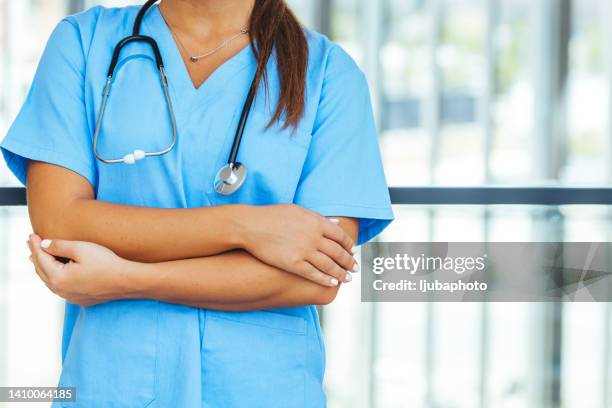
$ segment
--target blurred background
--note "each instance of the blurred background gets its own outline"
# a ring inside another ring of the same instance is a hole
[[[380,143],[390,186],[560,185],[564,186],[609,185],[612,179],[612,2],[606,0],[295,0],[289,2],[306,26],[324,33],[345,47],[368,75],[380,132]],[[337,301],[322,311],[328,353],[326,384],[331,408],[585,407],[612,407],[611,307],[607,304],[541,304],[520,303],[478,304],[361,304],[358,282],[344,287]],[[30,228],[25,207],[0,208],[0,385],[50,386],[56,383],[59,374],[62,303],[39,282],[27,261],[25,241]],[[397,220],[380,239],[393,241],[611,241],[612,206],[420,206],[395,206]],[[136,3],[127,1],[59,0],[0,0],[0,135],[4,135],[24,99],[48,35],[63,16],[99,4],[118,6]],[[2,162],[0,166],[0,186],[18,185]]]

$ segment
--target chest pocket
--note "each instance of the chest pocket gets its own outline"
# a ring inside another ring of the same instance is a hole
[[[103,118],[98,143],[98,152],[105,159],[119,159],[137,149],[152,152],[161,151],[172,143],[172,128],[165,98],[157,70],[151,57],[143,54],[132,54],[124,57],[118,64]],[[168,205],[172,203],[157,203],[148,196],[150,188],[146,185],[151,181],[152,166],[162,167],[173,166],[173,162],[164,158],[148,158],[133,165],[123,164],[107,164],[97,161],[99,175],[97,193],[98,199],[129,205]],[[165,187],[155,185],[157,190]],[[156,161],[162,163],[150,163]]]
[[[214,205],[234,204],[243,203],[255,205],[269,205],[293,202],[292,201],[299,182],[303,166],[307,155],[311,137],[309,133],[301,129],[294,130],[293,128],[283,129],[281,124],[275,123],[267,129],[269,118],[259,111],[254,110],[250,115],[240,148],[238,156],[238,161],[245,165],[247,170],[247,177],[241,188],[233,194],[226,196],[218,194],[214,189],[214,179],[217,170],[226,165],[234,136],[233,130],[225,139],[224,146],[217,159],[214,173],[208,183],[207,194]]]

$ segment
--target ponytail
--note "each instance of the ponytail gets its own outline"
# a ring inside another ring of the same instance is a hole
[[[277,106],[268,127],[284,118],[283,128],[296,127],[304,114],[305,106],[307,68],[308,60],[308,46],[306,36],[303,28],[284,0],[255,0],[255,4],[251,15],[249,31],[252,49],[258,64],[255,76],[255,84],[259,85],[263,81],[266,92],[268,91],[267,63],[272,53],[276,53],[277,66],[280,82],[280,92]]]

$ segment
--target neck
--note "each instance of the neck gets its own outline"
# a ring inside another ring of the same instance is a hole
[[[248,27],[248,24],[255,0],[163,0],[160,7],[166,21],[174,27],[182,31],[204,36],[215,34],[232,33]]]

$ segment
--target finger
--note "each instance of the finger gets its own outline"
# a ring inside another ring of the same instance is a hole
[[[358,272],[358,265],[354,257],[348,254],[345,249],[336,242],[329,239],[324,239],[320,245],[319,250],[325,254],[329,257],[340,267],[349,272]]]
[[[54,256],[50,254],[45,252],[42,247],[42,242],[39,236],[33,234],[30,238],[29,244],[35,264],[39,266],[42,271],[47,277],[50,282],[53,274],[60,273],[63,266],[63,264],[57,260],[56,260]]]
[[[78,262],[80,257],[79,250],[79,243],[74,241],[59,240],[55,240],[45,239],[40,242],[40,247],[47,253],[57,257],[70,259]]]
[[[39,266],[33,256],[30,256],[30,260],[32,263],[34,267],[35,272],[43,282],[50,290],[51,286],[49,280],[47,276],[44,272]]]
[[[33,255],[29,255],[31,256],[29,258],[33,265],[36,273],[46,286],[51,292],[56,293],[56,289],[55,288],[52,284],[49,277],[44,270],[40,265],[37,260]]]
[[[322,252],[317,252],[307,260],[310,263],[321,272],[337,279],[341,282],[347,283],[351,281],[352,277],[346,270],[341,267],[328,256]]]
[[[324,229],[324,235],[325,237],[333,240],[343,247],[349,254],[352,254],[352,250],[354,243],[350,236],[340,227],[338,223],[330,222],[326,222]]]
[[[302,277],[320,285],[328,287],[335,287],[339,285],[339,280],[324,273],[320,271],[310,263],[305,261],[301,268],[303,272],[301,275]]]
[[[35,259],[34,252],[34,245],[35,245],[32,241],[33,237],[31,236],[32,239],[28,239],[27,244],[30,251],[29,261],[33,263],[36,272],[45,283],[49,282],[48,281],[48,277],[45,272],[45,271],[40,268],[36,258]]]

